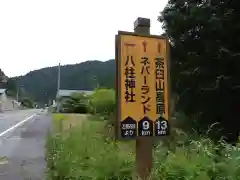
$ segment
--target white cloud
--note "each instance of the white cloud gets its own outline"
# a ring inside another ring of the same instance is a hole
[[[114,58],[114,46],[115,36],[118,30],[133,31],[133,23],[137,17],[145,17],[151,19],[151,34],[159,34],[162,32],[161,25],[157,20],[160,11],[165,7],[167,0],[151,0],[147,2],[144,0],[123,0],[119,1],[115,0],[89,0],[85,1],[77,0],[20,0],[2,0],[0,3],[0,68],[9,76],[25,75],[28,71],[45,67],[57,65],[60,60],[62,64],[68,64],[77,63],[88,60],[106,60]]]

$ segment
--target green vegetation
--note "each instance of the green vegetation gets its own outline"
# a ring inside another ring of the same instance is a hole
[[[105,179],[130,179],[133,175],[134,165],[135,159],[133,142],[116,142],[110,138],[105,136],[105,122],[99,119],[92,120],[86,120],[80,124],[75,124],[75,126],[68,126],[67,130],[60,124],[71,120],[65,115],[60,115],[56,114],[53,121],[55,126],[55,131],[48,137],[46,157],[48,168],[47,177],[52,180],[56,179],[94,179],[98,180]],[[154,166],[152,176],[152,180],[168,180],[177,179],[202,180],[239,179],[240,173],[240,147],[234,147],[223,143],[216,145],[208,139],[203,138],[196,140],[190,140],[193,136],[180,135],[177,140],[171,141],[171,145],[174,146],[170,152],[164,142],[159,142],[157,147],[154,150]],[[83,121],[79,117],[78,122]]]
[[[193,130],[203,135],[208,127],[215,123],[214,129],[209,136],[218,141],[223,135],[228,142],[236,143],[240,126],[237,120],[239,116],[240,99],[239,76],[239,59],[240,55],[238,46],[240,41],[238,34],[240,28],[238,19],[239,15],[238,7],[240,7],[237,0],[230,1],[192,1],[188,0],[184,1],[180,1],[169,0],[168,4],[160,15],[159,19],[163,24],[165,35],[170,38],[171,73],[172,101],[174,102],[175,112],[182,113],[186,116],[185,121],[185,126],[189,127],[189,131]],[[78,64],[61,66],[61,89],[74,89],[91,90],[97,87],[114,88],[115,84],[115,60],[110,60],[105,62],[95,61],[89,61]],[[12,78],[11,79],[17,81],[19,85],[23,86],[29,96],[38,102],[47,103],[49,99],[55,99],[56,95],[57,80],[57,66],[42,69],[30,72],[24,76]]]
[[[240,148],[238,144],[238,138],[240,130],[239,119],[240,96],[239,49],[240,39],[239,35],[240,27],[240,1],[235,0],[229,1],[215,0],[193,1],[169,0],[167,5],[159,17],[165,31],[165,35],[169,37],[171,62],[171,97],[173,117],[170,121],[172,130],[170,137],[161,139],[155,143],[154,156],[154,166],[152,179],[173,180],[177,179],[200,180],[240,179],[239,163],[240,159]],[[47,148],[48,175],[50,179],[117,179],[131,178],[134,164],[134,150],[132,143],[114,142],[112,137],[115,111],[114,90],[98,88],[114,88],[115,82],[115,60],[110,60],[105,62],[95,61],[89,61],[74,65],[62,66],[61,75],[61,89],[74,89],[91,90],[97,88],[92,96],[87,97],[89,101],[87,109],[91,113],[95,115],[95,120],[81,121],[83,117],[75,118],[74,123],[69,123],[71,118],[59,115],[54,116],[54,123],[56,127],[48,139]],[[24,76],[12,78],[13,81],[17,81],[36,101],[43,102],[55,98],[57,83],[57,67],[49,67],[28,73]],[[76,112],[74,109],[79,109],[83,97],[77,96],[70,98],[67,104],[68,108]]]
[[[69,97],[68,97],[61,99],[62,103],[61,109],[61,112],[68,113],[87,113],[88,111],[88,97],[83,93],[74,93]]]
[[[66,120],[67,118],[67,116],[63,114],[59,114],[55,113],[54,115],[53,113],[53,118],[52,118],[54,123],[57,121]]]
[[[7,79],[7,78],[3,71],[0,69],[0,88],[4,88],[5,84],[5,82]]]
[[[16,93],[16,83],[12,80],[7,77],[4,72],[0,69],[0,88],[7,89],[7,95],[12,96],[14,96]]]
[[[113,138],[113,126],[109,126],[109,122],[114,122],[115,120],[112,115],[114,108],[109,108],[115,106],[115,102],[110,99],[114,94],[111,89],[96,89],[92,96],[88,97],[91,103],[89,105],[93,111],[94,115],[80,115],[53,114],[53,132],[49,135],[46,145],[46,157],[48,169],[47,175],[50,180],[59,179],[94,179],[98,180],[105,179],[130,179],[134,176],[135,154],[135,150],[134,141],[126,142],[115,141]],[[229,145],[223,142],[219,142],[215,143],[208,138],[194,134],[186,133],[181,129],[177,127],[172,128],[171,136],[164,140],[159,140],[155,142],[154,153],[154,167],[152,172],[151,179],[156,180],[171,180],[175,179],[202,180],[239,179],[240,173],[240,168],[238,164],[240,163],[240,145],[235,146]],[[111,110],[111,113],[107,113],[106,109]],[[105,119],[99,118],[105,115]],[[98,110],[99,103],[102,103]]]
[[[240,42],[240,38],[238,35],[240,28],[238,19],[240,16],[239,6],[240,8],[240,1],[235,0],[231,1],[223,1],[219,0],[213,1],[208,0],[200,1],[193,1],[189,0],[183,1],[169,0],[167,5],[159,18],[162,23],[166,35],[170,38],[171,44],[170,52],[171,54],[171,78],[173,91],[178,97],[176,103],[176,110],[185,114],[188,119],[186,122],[192,128],[199,133],[205,133],[206,129],[213,124],[216,124],[209,135],[213,138],[218,140],[222,136],[226,136],[226,140],[232,143],[236,143],[240,130],[239,121],[235,120],[239,118],[240,96],[240,90],[239,85],[240,69],[239,59],[240,55],[238,46]]]
[[[115,91],[112,89],[96,89],[93,93],[89,98],[90,98],[89,105],[89,110],[92,114],[109,115],[110,115],[110,113],[114,111],[115,105]]]
[[[104,116],[108,116],[114,111],[115,107],[115,91],[112,89],[98,89],[100,88],[94,90],[92,95],[88,95],[84,93],[74,93],[69,97],[64,97],[60,98],[61,105],[60,110],[60,112],[69,113],[91,113],[96,115],[96,114]]]
[[[11,97],[16,98],[17,92],[17,82],[13,79],[7,77],[1,69],[0,70],[0,88],[2,88],[6,89],[6,92],[7,96]],[[19,101],[23,107],[32,108],[33,108],[35,104],[32,98],[28,96],[28,95],[23,87],[18,87],[18,95]]]
[[[88,90],[92,90],[99,86],[99,87],[103,87],[112,88],[115,86],[115,60],[110,60],[105,62],[97,61],[88,61],[81,63],[73,65],[67,65],[61,66],[61,89],[65,89]],[[57,83],[57,74],[58,66],[53,67],[49,67],[29,72],[29,73],[23,76],[11,78],[12,80],[17,81],[19,85],[21,85],[25,89],[29,96],[33,98],[37,102],[47,104],[49,99],[56,99]]]
[[[28,108],[33,108],[35,104],[34,103],[30,98],[24,97],[23,99],[22,97],[20,101],[22,106]]]
[[[131,169],[129,168],[134,159],[134,157],[118,149],[117,143],[112,142],[102,138],[100,133],[102,126],[102,122],[86,121],[83,124],[72,127],[70,132],[67,132],[50,136],[48,140],[47,148],[48,152],[47,151],[48,173],[49,179],[87,179],[104,179],[107,177],[111,178],[115,178],[121,175],[128,177],[131,173]],[[57,126],[62,121],[56,121]]]

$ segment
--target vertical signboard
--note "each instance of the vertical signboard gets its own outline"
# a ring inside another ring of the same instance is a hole
[[[150,137],[167,135],[169,132],[169,127],[168,122],[169,118],[168,87],[168,71],[167,67],[168,63],[167,50],[167,39],[159,36],[140,36],[134,33],[124,32],[121,31],[116,37],[116,50],[117,72],[117,110],[118,136],[125,139],[134,138],[137,136],[146,136]]]
[[[169,122],[168,124],[169,116],[169,95],[168,68],[168,62],[169,62],[167,50],[167,42],[165,38],[165,41],[159,41],[156,43],[157,49],[156,47],[156,52],[154,60],[155,62],[155,68],[156,88],[156,120],[154,126],[154,131],[155,136],[161,136],[168,135],[169,133]]]

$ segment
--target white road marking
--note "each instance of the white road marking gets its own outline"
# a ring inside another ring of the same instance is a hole
[[[4,161],[0,161],[0,165],[8,164],[8,161],[6,160]]]
[[[8,160],[6,158],[2,158],[2,160],[0,156],[0,166],[1,165],[8,164]]]
[[[12,130],[20,126],[21,125],[35,116],[37,115],[35,114],[32,115],[18,123],[8,129],[1,133],[0,132],[0,137],[1,137]]]

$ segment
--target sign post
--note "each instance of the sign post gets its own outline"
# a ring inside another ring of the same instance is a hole
[[[168,42],[166,37],[150,35],[150,19],[142,18],[138,18],[134,24],[134,33],[119,31],[116,36],[117,86],[117,125],[116,131],[118,139],[136,139],[136,171],[139,178],[143,180],[148,179],[152,166],[152,154],[153,136],[164,136],[169,134],[169,109],[168,62],[168,55],[167,50]]]

